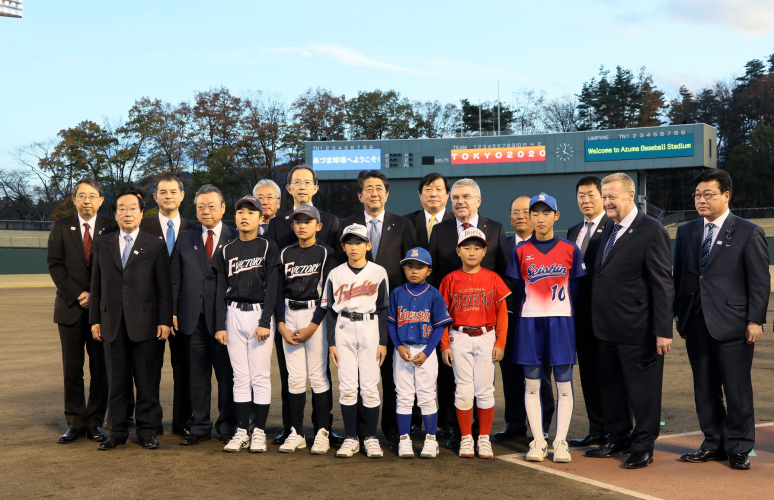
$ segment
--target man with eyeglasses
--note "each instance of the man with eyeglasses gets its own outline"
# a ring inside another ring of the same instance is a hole
[[[684,340],[693,374],[696,409],[704,440],[698,451],[682,455],[682,461],[694,463],[730,460],[731,468],[745,470],[751,468],[748,456],[755,443],[755,424],[751,371],[755,343],[761,338],[770,295],[769,256],[765,234],[762,228],[731,213],[728,207],[733,186],[730,175],[722,170],[711,169],[700,173],[695,179],[694,203],[700,218],[678,227],[675,243],[673,280],[675,289],[674,311],[678,331]]]
[[[236,418],[233,391],[233,372],[227,348],[222,339],[216,339],[215,312],[216,279],[210,263],[214,254],[229,242],[239,238],[239,231],[221,223],[226,208],[223,193],[216,187],[208,184],[200,187],[196,193],[194,201],[198,220],[201,225],[181,233],[172,255],[171,268],[173,299],[174,325],[184,338],[189,364],[190,396],[192,414],[188,423],[190,433],[181,437],[180,445],[196,445],[211,438],[213,423],[210,417],[212,386],[212,374],[214,370],[218,386],[217,408],[219,414],[214,426],[223,444],[228,444],[236,431]]]
[[[447,209],[447,205],[449,197],[450,184],[448,180],[440,174],[433,172],[423,177],[419,182],[419,199],[423,209],[402,216],[411,222],[415,245],[427,249],[429,245],[429,239],[435,225],[452,218],[453,214]]]
[[[582,389],[589,425],[587,435],[582,438],[569,440],[568,444],[572,447],[584,447],[603,444],[606,439],[599,381],[596,368],[596,344],[591,317],[591,307],[592,287],[596,256],[599,250],[603,232],[608,219],[604,209],[601,193],[601,179],[595,176],[588,176],[580,179],[576,185],[577,204],[585,220],[567,230],[567,239],[575,243],[581,251],[588,275],[578,279],[579,287],[576,301],[573,305],[576,333],[576,348]]]
[[[62,350],[65,417],[69,429],[57,439],[59,443],[68,444],[85,435],[92,441],[100,442],[106,439],[102,429],[108,402],[108,383],[102,344],[93,340],[90,329],[88,312],[92,257],[92,247],[95,240],[118,230],[115,220],[96,214],[104,200],[100,184],[94,180],[86,178],[78,181],[73,189],[72,198],[77,213],[60,218],[54,222],[48,240],[47,258],[49,273],[57,288],[54,312],[54,321],[58,326]],[[90,379],[88,400],[85,395],[83,373],[85,357],[84,351],[88,354]]]
[[[179,210],[185,196],[182,180],[171,174],[164,174],[157,179],[153,196],[158,205],[158,215],[142,219],[140,226],[141,230],[151,234],[164,241],[170,258],[180,233],[193,227],[193,223],[181,217]],[[173,434],[182,436],[188,433],[188,421],[191,415],[191,410],[189,392],[188,367],[184,341],[182,337],[178,338],[174,329],[169,338],[170,356],[173,374],[173,397],[172,430]],[[166,342],[160,342],[157,346],[159,351],[156,360],[156,386],[159,391],[161,382]],[[158,423],[158,434],[163,436],[163,410]]]
[[[455,182],[451,190],[451,204],[454,217],[435,226],[430,237],[429,250],[432,260],[436,267],[428,279],[433,286],[438,287],[445,276],[461,267],[461,261],[456,251],[459,233],[474,226],[484,232],[487,242],[487,249],[480,266],[502,276],[506,273],[509,260],[508,248],[504,228],[499,222],[486,218],[478,213],[481,202],[481,190],[473,179],[465,178]],[[438,390],[439,402],[446,401],[445,408],[439,408],[439,412],[445,412],[447,422],[453,427],[453,434],[444,446],[451,449],[459,446],[460,432],[454,405],[455,380],[452,368],[443,363],[439,363]]]
[[[292,168],[288,174],[287,179],[286,189],[293,199],[293,209],[271,219],[266,236],[274,241],[280,250],[292,244],[297,243],[298,239],[292,228],[292,220],[291,215],[300,207],[305,204],[313,206],[313,198],[319,190],[318,178],[316,173],[310,165],[302,164]],[[281,384],[282,413],[283,431],[273,439],[273,444],[282,445],[291,432],[290,408],[288,382],[288,372],[285,359],[284,349],[282,345],[283,339],[281,335],[275,335],[275,344],[280,374]],[[338,241],[339,220],[336,216],[319,210],[322,228],[317,234],[316,239],[335,249],[340,248]],[[343,438],[330,431],[329,438],[331,444],[341,445]],[[312,409],[312,422],[316,424],[317,420],[316,409],[313,400]],[[329,366],[326,372],[330,383],[331,378]],[[315,435],[319,429],[315,428]]]
[[[263,214],[263,220],[259,228],[259,235],[267,235],[270,221],[275,218],[281,203],[281,191],[277,183],[270,179],[262,179],[253,187],[253,195],[258,199],[262,206]]]

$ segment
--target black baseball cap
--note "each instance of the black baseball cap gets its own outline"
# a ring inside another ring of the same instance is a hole
[[[259,200],[257,200],[254,196],[250,195],[246,195],[238,200],[235,204],[235,210],[238,210],[240,206],[247,203],[251,205],[259,211],[263,215],[262,205]]]
[[[302,214],[314,219],[319,222],[321,221],[319,212],[314,206],[307,204],[303,204],[288,216],[293,221],[296,215]]]

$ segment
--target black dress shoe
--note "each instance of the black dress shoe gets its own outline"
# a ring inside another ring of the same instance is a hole
[[[451,435],[444,445],[445,449],[455,449],[459,447],[460,445],[460,436],[455,433],[453,431]]]
[[[101,451],[116,449],[119,445],[123,445],[126,443],[126,439],[122,440],[114,436],[108,436],[105,441],[104,441],[99,444],[97,449]]]
[[[420,433],[422,429],[422,425],[418,424],[414,424],[412,423],[410,427],[410,435],[417,435]]]
[[[389,437],[389,445],[392,450],[397,450],[399,445],[399,436],[395,435],[393,435]]]
[[[81,428],[79,429],[68,429],[63,435],[58,438],[58,443],[67,444],[75,441],[86,434],[86,428]]]
[[[286,439],[290,434],[292,429],[286,428],[281,431],[282,432],[273,439],[273,444],[278,445],[280,445],[284,443]]]
[[[596,448],[588,449],[583,456],[595,458],[608,458],[620,453],[627,454],[631,453],[631,443],[618,443],[616,444],[607,442]]]
[[[157,436],[165,435],[164,434],[164,429],[163,424],[160,424],[157,428]]]
[[[732,469],[745,470],[750,470],[750,462],[748,458],[747,454],[729,454],[730,465]]]
[[[439,427],[438,426],[437,433],[437,437],[445,439],[448,439],[452,434],[452,430],[451,426],[447,425]]]
[[[700,449],[698,451],[691,453],[683,454],[680,458],[684,461],[694,463],[702,463],[710,461],[723,461],[728,460],[728,456],[724,452],[720,451],[713,452]]]
[[[329,444],[332,445],[340,446],[344,441],[344,437],[336,434],[333,431],[329,432]]]
[[[147,449],[156,449],[159,447],[159,443],[154,436],[145,436],[139,438],[141,446]]]
[[[91,427],[86,430],[86,434],[89,440],[93,442],[101,442],[105,441],[106,437],[102,430],[99,426]]]
[[[653,455],[651,452],[641,451],[632,451],[630,457],[626,460],[624,464],[625,468],[630,469],[638,469],[646,467],[653,462]]]
[[[189,432],[187,429],[178,427],[173,425],[172,428],[172,434],[180,436],[185,436],[189,434]]]
[[[225,445],[226,444],[228,444],[233,437],[233,434],[222,434],[220,437],[220,442]]]
[[[193,445],[197,445],[203,441],[207,441],[211,439],[211,435],[204,435],[190,434],[183,435],[179,444],[184,446]]]
[[[574,439],[568,441],[568,445],[571,447],[585,447],[599,445],[603,445],[607,440],[607,435],[598,435],[588,434],[582,438]]]
[[[502,431],[498,432],[494,434],[494,438],[500,440],[510,439],[518,437],[526,437],[526,430],[522,431],[517,430],[514,426],[508,426]]]

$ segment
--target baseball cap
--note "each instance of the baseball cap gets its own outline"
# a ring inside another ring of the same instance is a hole
[[[432,267],[432,260],[430,255],[428,251],[421,247],[417,247],[410,250],[406,253],[405,258],[400,261],[400,265],[404,265],[408,261],[412,260],[420,262]]]
[[[529,207],[531,210],[533,206],[538,203],[544,203],[550,207],[554,212],[558,211],[556,199],[550,196],[545,193],[541,192],[540,194],[532,198]]]
[[[457,246],[459,247],[461,243],[469,239],[474,238],[478,239],[483,242],[483,243],[486,248],[487,244],[485,235],[479,228],[471,227],[462,231],[459,236]]]
[[[292,221],[296,215],[303,214],[308,216],[314,219],[320,223],[320,215],[318,210],[314,206],[307,204],[303,204],[294,211],[289,217]]]
[[[251,204],[254,207],[263,215],[262,205],[259,200],[257,200],[254,196],[250,195],[246,195],[238,200],[235,204],[235,210],[238,210],[241,205],[247,203]]]
[[[339,241],[344,242],[347,238],[349,234],[354,235],[360,238],[366,242],[370,242],[368,232],[365,226],[356,223],[346,227]]]

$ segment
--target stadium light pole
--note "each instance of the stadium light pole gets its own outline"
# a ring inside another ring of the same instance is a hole
[[[498,120],[497,127],[497,135],[500,136],[500,107],[499,86],[499,81],[498,79],[497,86],[497,98],[498,102],[497,113],[497,122]]]
[[[22,18],[23,0],[0,0],[0,17]]]

